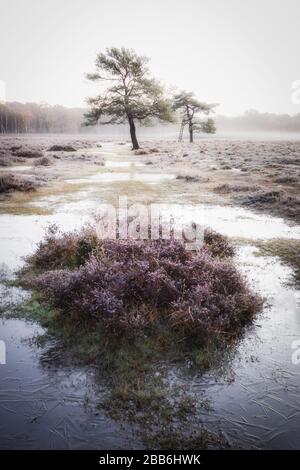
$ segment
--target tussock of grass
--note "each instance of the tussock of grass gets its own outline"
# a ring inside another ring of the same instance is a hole
[[[241,205],[249,207],[259,211],[263,211],[264,212],[269,211],[277,215],[283,216],[296,221],[300,219],[300,199],[298,196],[286,194],[284,191],[259,191],[259,192],[251,194],[249,196],[241,198],[239,201]]]
[[[288,184],[286,185],[292,184],[299,183],[299,177],[295,176],[285,175],[278,177],[274,179],[275,184],[276,183],[283,184]]]
[[[243,192],[248,192],[257,190],[258,188],[254,186],[245,185],[229,184],[225,183],[217,186],[213,189],[213,191],[219,194],[228,194],[238,192],[238,193]]]
[[[45,156],[42,157],[35,160],[34,161],[34,166],[50,166],[54,163],[53,162],[49,157]]]
[[[43,153],[41,151],[35,150],[23,149],[25,150],[20,150],[16,152],[16,155],[21,158],[39,158],[43,157]]]
[[[46,151],[53,152],[76,152],[76,148],[72,147],[74,146],[66,145],[53,145]]]
[[[37,184],[35,183],[31,180],[30,179],[8,173],[9,174],[6,174],[0,175],[0,193],[7,193],[13,191],[21,191],[23,192],[32,191],[36,189]]]

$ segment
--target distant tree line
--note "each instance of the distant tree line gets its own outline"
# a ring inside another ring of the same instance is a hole
[[[0,103],[0,134],[11,133],[64,133],[95,132],[94,128],[89,129],[83,127],[84,115],[88,110],[85,108],[69,108],[61,106],[52,106],[44,104],[9,102],[4,103]],[[289,132],[300,132],[300,113],[293,115],[283,114],[261,113],[255,110],[250,110],[239,116],[229,116],[217,115],[214,117],[219,131],[266,131]],[[163,129],[155,125],[153,130],[157,129],[166,130],[170,128],[175,139],[178,134],[177,129],[177,124],[165,124]],[[124,125],[116,126],[114,134],[116,134],[119,127],[124,127]],[[180,114],[177,119],[180,120]],[[203,125],[207,125],[204,121]]]
[[[75,133],[79,132],[81,127],[85,110],[78,108],[67,108],[59,105],[51,106],[44,104],[28,103],[24,104],[16,102],[0,103],[0,134],[9,133]]]
[[[239,116],[233,116],[233,117],[218,115],[215,119],[219,130],[242,131],[267,131],[294,132],[300,132],[300,113],[294,115],[267,113],[261,113],[256,110],[249,110]]]

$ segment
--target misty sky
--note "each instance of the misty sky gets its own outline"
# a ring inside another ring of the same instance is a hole
[[[112,46],[133,48],[138,52],[151,58],[150,67],[154,75],[168,86],[194,91],[200,100],[221,103],[217,112],[227,114],[242,113],[245,109],[254,108],[263,111],[294,114],[300,111],[300,105],[293,104],[291,98],[292,82],[300,79],[300,0],[294,0],[53,0],[0,0],[0,77],[6,84],[6,101],[41,102],[71,106],[82,106],[86,96],[95,94],[95,87],[83,78],[85,73],[93,71],[96,53]]]

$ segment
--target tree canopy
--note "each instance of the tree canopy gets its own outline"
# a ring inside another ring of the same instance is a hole
[[[212,134],[214,134],[216,131],[216,126],[214,120],[211,118],[207,118],[205,121],[201,122],[201,128],[200,130],[205,133]]]
[[[173,118],[170,102],[164,96],[163,88],[158,81],[151,77],[147,66],[148,60],[146,57],[137,55],[133,50],[122,48],[110,48],[105,50],[107,52],[98,54],[96,60],[96,72],[86,76],[90,81],[98,81],[105,85],[102,94],[88,99],[90,110],[86,115],[86,125],[94,125],[99,122],[103,124],[120,123],[128,121],[133,148],[138,149],[139,145],[137,140],[135,122],[137,121],[144,124],[149,124],[153,119],[172,122]]]

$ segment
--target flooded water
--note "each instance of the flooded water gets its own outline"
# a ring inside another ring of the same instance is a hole
[[[25,172],[29,170],[32,170],[33,168],[32,166],[20,165],[15,165],[17,166],[1,167],[1,171],[13,172]]]
[[[237,207],[206,204],[192,205],[184,205],[184,214],[183,221],[186,222],[192,220],[200,225],[209,227],[227,236],[241,238],[257,240],[265,240],[275,238],[300,239],[300,226],[289,225],[281,218],[258,214],[250,211],[250,210]]]
[[[133,170],[129,172],[123,173],[116,172],[112,173],[109,172],[105,173],[99,173],[86,178],[70,179],[65,181],[68,183],[75,184],[90,183],[101,182],[105,183],[109,183],[117,181],[138,181],[145,182],[151,184],[156,184],[164,181],[165,180],[170,180],[175,179],[175,175],[166,174],[162,173],[138,173],[134,171],[134,166],[132,166]]]
[[[7,365],[0,365],[0,449],[92,449],[129,448],[133,438],[129,428],[125,429],[97,409],[95,405],[102,391],[98,382],[95,388],[94,370],[57,365],[59,353],[49,342],[46,348],[37,348],[30,342],[31,338],[43,333],[42,329],[33,323],[25,323],[23,320],[0,320],[1,339],[5,341],[7,348]]]
[[[237,261],[241,270],[248,278],[252,286],[266,298],[266,307],[246,333],[227,367],[227,374],[218,377],[212,372],[188,380],[175,370],[176,380],[186,382],[193,393],[204,392],[211,403],[211,411],[200,410],[203,422],[213,429],[222,431],[230,443],[246,447],[269,448],[300,448],[300,365],[292,364],[293,341],[300,340],[300,292],[288,284],[292,273],[290,268],[283,265],[278,258],[257,256],[257,249],[251,245],[251,240],[277,238],[300,239],[300,227],[286,223],[283,219],[256,214],[248,210],[235,207],[206,205],[185,205],[184,219],[201,223],[232,237],[246,238],[248,242],[238,248]],[[84,369],[58,363],[51,343],[39,349],[30,339],[43,332],[38,325],[20,320],[0,320],[0,337],[7,345],[7,365],[0,365],[0,444],[2,448],[115,448],[138,447],[142,445],[129,429],[125,429],[91,406],[97,396],[102,395],[101,384],[95,385],[93,369]],[[1,233],[0,260],[2,270],[8,278],[23,262],[23,257],[33,251],[48,223],[56,223],[66,230],[78,227],[91,218],[97,204],[93,198],[93,185],[122,180],[143,181],[146,185],[163,184],[175,177],[169,174],[146,172],[143,166],[132,162],[127,147],[108,145],[96,150],[105,160],[105,166],[91,176],[72,182],[88,181],[90,186],[86,190],[78,189],[70,199],[63,195],[51,194],[27,203],[32,207],[52,207],[51,215],[0,214]],[[22,300],[22,292],[1,285],[0,297],[3,308],[10,298]]]
[[[117,168],[142,167],[146,165],[140,162],[126,161],[122,161],[106,160],[105,163],[105,167],[112,168]]]
[[[250,246],[245,246],[239,249],[238,260],[240,269],[250,279],[251,283],[267,300],[267,306],[262,314],[258,317],[239,345],[232,361],[229,365],[229,377],[217,381],[211,372],[193,382],[193,389],[196,393],[203,391],[212,404],[214,410],[203,414],[203,421],[210,427],[221,429],[229,441],[248,448],[300,449],[300,402],[299,397],[300,375],[300,366],[292,363],[293,342],[300,339],[300,301],[299,291],[287,285],[291,275],[291,270],[272,257],[255,256],[256,249]]]

